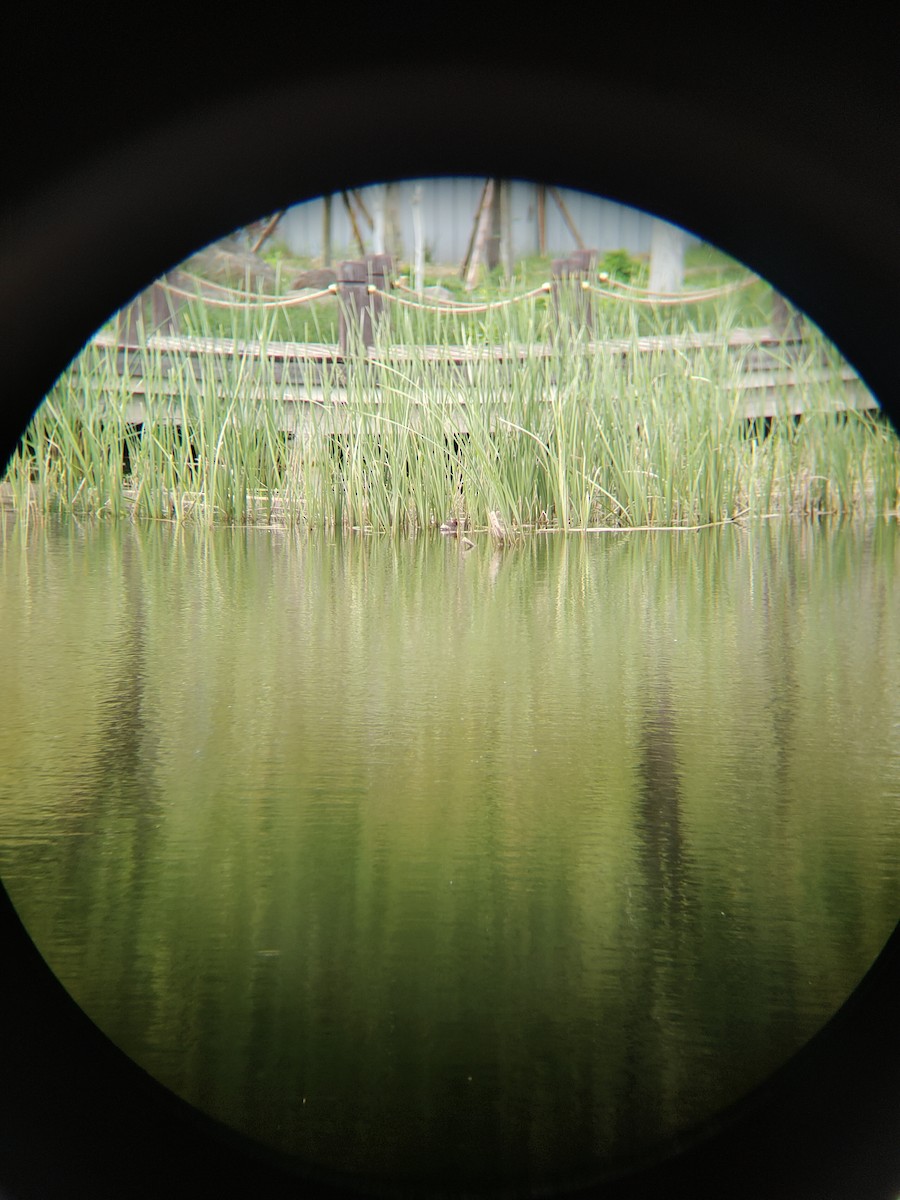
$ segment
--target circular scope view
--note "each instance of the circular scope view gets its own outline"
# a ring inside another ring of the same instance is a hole
[[[100,329],[40,406],[0,484],[0,669],[8,697],[0,727],[0,876],[43,958],[95,1025],[166,1087],[223,1123],[318,1172],[413,1191],[558,1188],[661,1154],[762,1083],[825,1025],[860,982],[893,930],[900,908],[900,452],[877,402],[819,328],[750,270],[685,231],[598,197],[517,181],[444,178],[350,190],[265,217],[172,270]]]

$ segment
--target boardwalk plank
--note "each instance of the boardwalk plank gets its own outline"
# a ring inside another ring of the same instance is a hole
[[[101,350],[115,351],[119,378],[127,378],[132,399],[126,419],[137,423],[145,420],[152,397],[157,402],[156,415],[162,419],[180,421],[181,372],[187,363],[196,378],[223,379],[228,363],[265,361],[279,394],[269,399],[282,407],[278,419],[282,428],[294,429],[314,410],[346,404],[345,371],[375,362],[440,364],[452,369],[484,361],[518,364],[552,356],[554,349],[545,343],[525,346],[473,345],[394,345],[369,351],[366,360],[342,355],[337,345],[318,343],[239,341],[227,338],[196,337],[162,333],[151,336],[144,347],[118,344],[114,335],[96,334],[91,344]],[[829,397],[829,410],[878,409],[876,402],[851,367],[798,369],[794,363],[803,344],[765,328],[733,330],[726,338],[707,332],[625,339],[605,339],[585,343],[585,353],[625,359],[631,354],[660,355],[724,349],[739,355],[743,370],[733,386],[723,391],[723,407],[729,407],[738,394],[741,414],[748,419],[811,411],[812,404],[803,386],[833,383],[840,393]],[[457,428],[464,428],[465,399],[459,399],[448,416]],[[154,363],[155,381],[151,389],[143,375],[148,359]],[[464,373],[457,375],[454,384],[464,392],[467,385]],[[372,405],[379,403],[378,388],[372,385]],[[497,392],[497,403],[503,404],[504,390]]]

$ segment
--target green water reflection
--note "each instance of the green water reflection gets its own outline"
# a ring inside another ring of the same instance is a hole
[[[272,532],[94,525],[7,527],[0,549],[0,672],[6,696],[0,738],[0,872],[44,958],[84,1009],[122,1048],[177,1093],[270,1146],[327,1168],[434,1184],[564,1179],[657,1147],[736,1100],[804,1043],[845,1000],[891,933],[900,908],[900,626],[897,524],[868,527],[757,526],[686,535],[622,535],[596,540],[549,536],[497,554],[485,543],[464,554],[453,540],[330,539]]]

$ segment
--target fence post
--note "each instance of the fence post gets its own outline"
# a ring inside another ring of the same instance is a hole
[[[568,258],[552,260],[551,268],[552,286],[551,290],[558,328],[562,326],[564,321],[576,330],[583,327],[590,333],[593,329],[593,307],[590,293],[581,285],[593,271],[598,253],[592,249],[577,249]]]
[[[392,257],[386,253],[369,254],[365,260],[367,271],[368,282],[380,292],[388,293],[390,289],[393,266]],[[387,321],[389,314],[389,307],[381,295],[373,294],[369,298],[368,304],[373,332],[378,329],[383,321]]]
[[[380,295],[368,293],[370,285],[385,293],[389,288],[392,269],[392,258],[385,254],[369,254],[362,260],[351,260],[340,263],[337,274],[339,309],[339,348],[342,356],[346,356],[349,351],[367,351],[374,345],[376,324],[386,311],[385,302]]]
[[[177,286],[180,278],[177,273],[170,273],[155,281],[151,288],[151,297],[153,328],[155,332],[169,330],[178,333],[178,326],[177,313],[184,306],[184,301],[178,297],[173,297],[167,289],[166,285],[171,282]]]
[[[361,349],[366,350],[373,344],[373,335],[368,290],[368,270],[365,260],[342,261],[338,266],[337,279],[339,310],[339,349],[342,357],[346,357],[349,349],[357,352]]]

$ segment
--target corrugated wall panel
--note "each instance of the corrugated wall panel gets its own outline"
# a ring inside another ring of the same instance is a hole
[[[421,188],[421,215],[426,254],[431,261],[446,263],[461,262],[466,252],[484,180],[464,177],[401,182],[396,185],[402,260],[411,261],[414,250],[414,232],[412,200],[417,187]],[[604,252],[621,248],[633,253],[649,253],[653,216],[610,200],[562,188],[559,192],[585,245]],[[292,207],[282,218],[278,234],[294,254],[320,258],[323,251],[323,202],[321,198]],[[537,184],[514,180],[510,188],[513,252],[515,260],[538,253]],[[548,191],[545,214],[547,254],[564,257],[577,245],[559,208]],[[332,252],[334,261],[358,257],[358,250],[341,195],[332,198]],[[373,219],[381,201],[381,186],[361,189],[360,194]],[[357,220],[368,251],[374,248],[375,235],[359,214]]]

